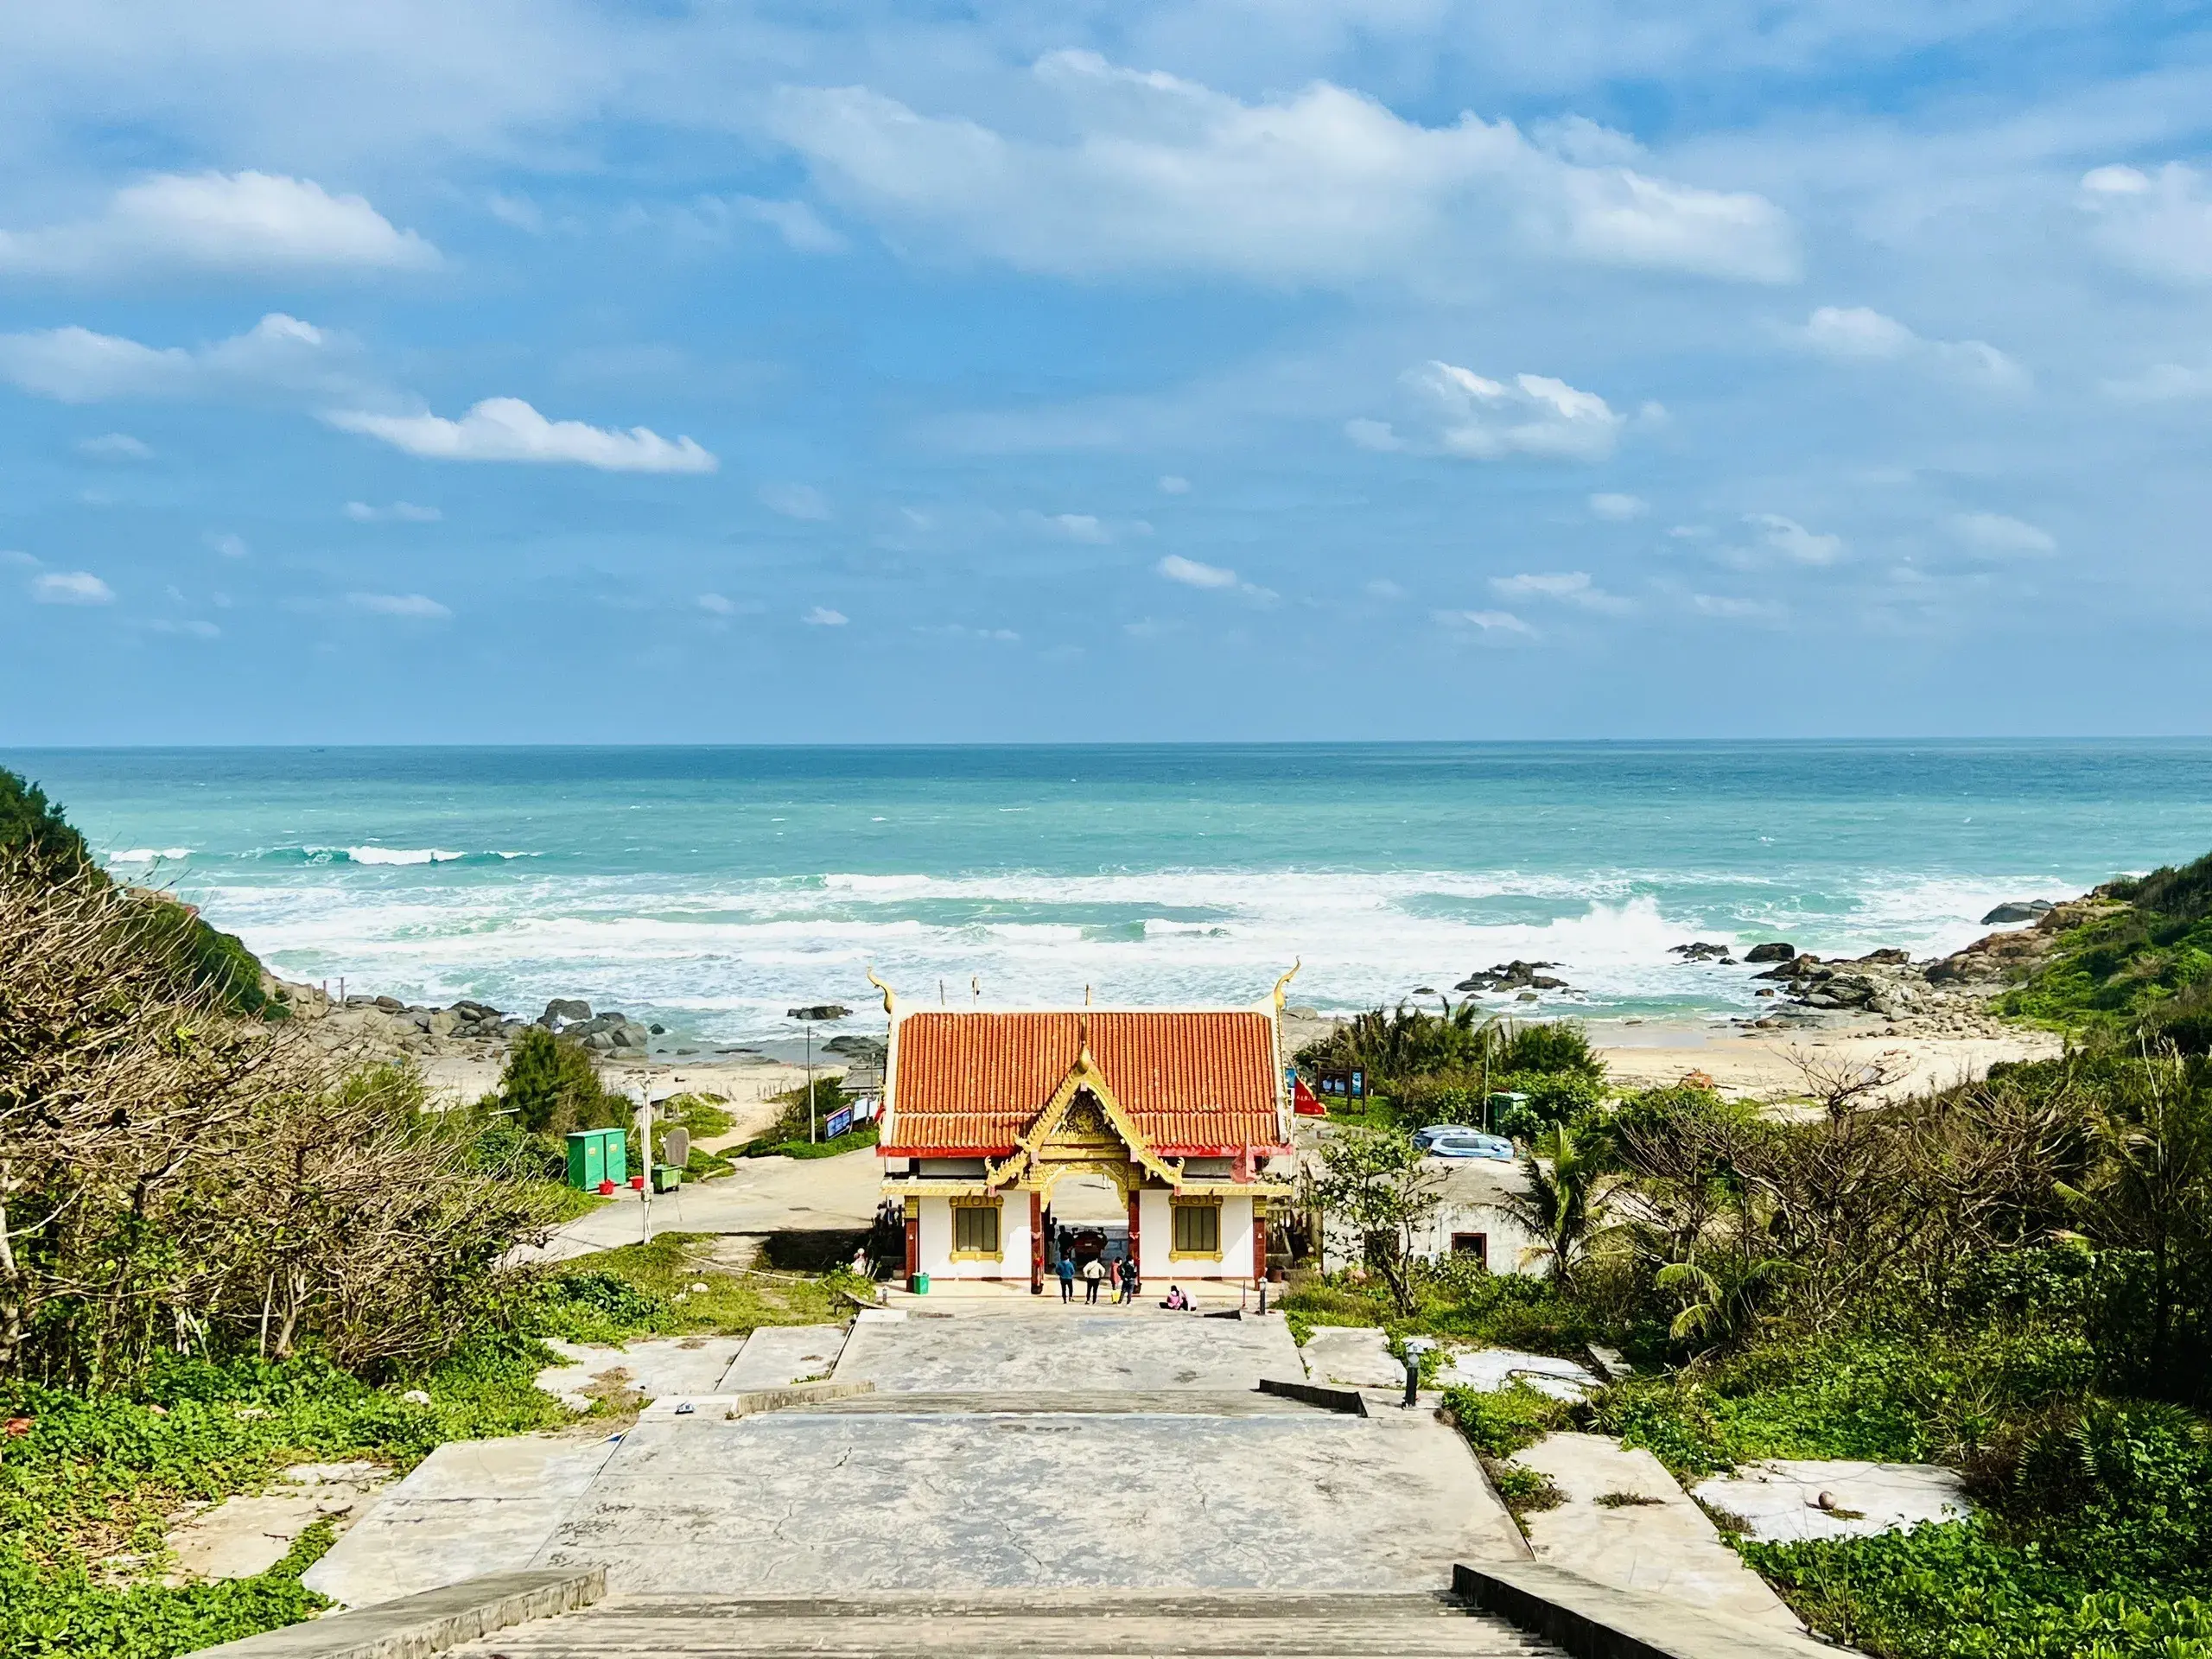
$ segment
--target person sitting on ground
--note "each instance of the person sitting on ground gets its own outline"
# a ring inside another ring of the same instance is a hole
[[[1064,1252],[1059,1255],[1057,1264],[1057,1274],[1059,1281],[1063,1303],[1068,1303],[1072,1301],[1072,1289],[1075,1274],[1075,1266],[1071,1256]]]
[[[1105,1271],[1097,1258],[1094,1257],[1084,1264],[1082,1272],[1085,1282],[1087,1304],[1096,1304],[1098,1298],[1100,1287],[1105,1277]]]
[[[1159,1305],[1166,1309],[1179,1311],[1188,1307],[1191,1304],[1179,1286],[1171,1286],[1168,1297]]]

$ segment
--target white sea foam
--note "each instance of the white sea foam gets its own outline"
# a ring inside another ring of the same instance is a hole
[[[134,864],[178,860],[190,856],[194,849],[183,847],[164,849],[137,849],[112,853],[107,855],[107,861],[111,864]]]
[[[463,852],[434,849],[396,849],[374,846],[353,846],[339,849],[352,861],[358,864],[403,866],[459,861],[467,855]]]

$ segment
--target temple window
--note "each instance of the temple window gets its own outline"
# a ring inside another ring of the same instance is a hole
[[[956,1259],[963,1257],[996,1257],[1001,1254],[1000,1232],[1001,1210],[995,1198],[987,1203],[956,1204],[953,1209],[953,1254]]]
[[[1173,1226],[1172,1258],[1196,1257],[1218,1260],[1221,1255],[1220,1230],[1220,1205],[1218,1200],[1185,1201],[1178,1199],[1172,1203]]]

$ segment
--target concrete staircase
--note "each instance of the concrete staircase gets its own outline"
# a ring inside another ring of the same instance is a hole
[[[1489,1659],[1506,1656],[1558,1656],[1564,1649],[1442,1595],[1381,1595],[1063,1589],[1044,1592],[826,1598],[630,1595],[510,1630],[449,1651],[458,1659]]]

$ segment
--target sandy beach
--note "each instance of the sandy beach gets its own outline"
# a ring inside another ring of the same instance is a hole
[[[1892,1034],[1882,1022],[1789,1033],[1652,1024],[1626,1027],[1618,1022],[1592,1022],[1590,1033],[1615,1084],[1625,1090],[1668,1085],[1701,1072],[1724,1096],[1763,1101],[1804,1095],[1803,1067],[1806,1064],[1860,1071],[1875,1065],[1894,1078],[1880,1093],[1895,1098],[1979,1078],[1995,1063],[2053,1057],[2063,1047],[2056,1033],[2024,1027],[2005,1027],[1986,1035]]]

